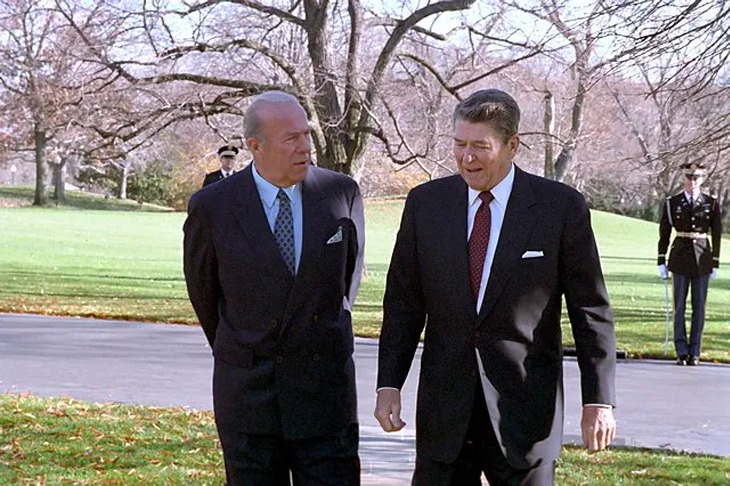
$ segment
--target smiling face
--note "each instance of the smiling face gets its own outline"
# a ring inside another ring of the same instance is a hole
[[[263,178],[278,187],[289,187],[303,180],[306,176],[311,161],[311,131],[305,111],[297,102],[273,102],[265,101],[259,108],[260,136],[252,136],[246,140],[247,146],[253,155],[257,170]]]
[[[478,191],[485,191],[490,190],[506,177],[509,172],[513,159],[517,152],[519,144],[519,137],[515,135],[504,141],[503,136],[492,124],[479,122],[475,123],[456,118],[454,125],[454,142],[453,151],[460,174],[469,187]]]

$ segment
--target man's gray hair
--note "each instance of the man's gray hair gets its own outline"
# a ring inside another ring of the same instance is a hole
[[[497,89],[485,89],[476,92],[460,102],[455,109],[453,121],[461,120],[473,123],[485,123],[491,125],[500,132],[505,143],[519,132],[520,110],[518,104],[509,94]]]
[[[256,96],[251,104],[245,113],[244,118],[243,130],[244,139],[255,138],[264,141],[263,135],[261,132],[261,119],[260,114],[261,110],[267,103],[284,104],[293,103],[299,105],[298,99],[294,96],[288,93],[281,91],[266,91]]]

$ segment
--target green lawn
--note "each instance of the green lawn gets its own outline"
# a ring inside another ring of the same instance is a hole
[[[0,208],[0,311],[71,315],[169,322],[194,323],[195,319],[188,301],[182,274],[181,251],[183,213],[137,211],[133,212],[88,210],[73,208]],[[634,357],[662,357],[665,323],[665,291],[655,263],[657,224],[604,213],[595,212],[594,223],[615,315],[618,346]],[[367,272],[355,309],[355,332],[361,336],[378,336],[382,313],[381,306],[387,267],[402,208],[402,200],[366,202],[367,240],[366,250]],[[726,238],[720,276],[710,284],[702,359],[730,363],[730,257],[730,243]],[[572,339],[566,324],[564,343],[570,346]]]
[[[106,404],[93,404],[66,398],[43,398],[13,395],[0,395],[0,484],[36,485],[43,484],[128,485],[190,485],[223,484],[223,463],[211,412]],[[568,486],[589,485],[725,485],[730,481],[730,461],[721,457],[627,448],[612,448],[602,453],[591,455],[575,447],[566,447],[557,466],[556,484]]]
[[[74,191],[67,191],[65,195],[66,202],[59,209],[89,209],[123,211],[141,211],[170,212],[172,208],[146,203],[141,203],[131,200],[122,200],[97,194]],[[0,185],[0,207],[6,206],[28,206],[32,203],[34,196],[34,188],[26,186],[14,186]],[[58,207],[54,199],[49,198],[48,207]],[[52,196],[52,190],[48,194]]]

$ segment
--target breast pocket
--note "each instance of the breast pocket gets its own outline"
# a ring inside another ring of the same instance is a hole
[[[347,258],[348,250],[351,240],[351,223],[349,219],[344,218],[340,218],[334,224],[330,226],[331,229],[324,234],[326,238],[323,243],[323,256],[327,265],[332,265],[336,268],[343,268]]]

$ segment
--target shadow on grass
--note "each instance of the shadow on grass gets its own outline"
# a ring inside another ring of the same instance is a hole
[[[96,291],[83,292],[79,291],[72,293],[53,292],[52,290],[47,290],[41,295],[37,292],[23,291],[17,291],[4,295],[13,296],[23,296],[51,298],[85,298],[93,300],[106,299],[131,300],[154,301],[189,301],[187,295],[177,296],[147,295],[142,295],[135,293],[116,293],[112,294]]]
[[[74,191],[75,192],[66,192],[65,196],[66,202],[59,206],[53,199],[49,199],[48,207],[57,207],[85,210],[139,211],[148,212],[172,212],[172,208],[145,203],[139,203],[135,201],[118,199],[111,197],[106,197],[101,195]],[[34,200],[34,188],[27,186],[0,186],[0,197],[29,201]]]
[[[643,274],[620,272],[612,272],[604,275],[604,278],[608,286],[612,283],[630,284],[634,285],[638,284],[653,285],[661,286],[663,288],[664,284],[662,279],[660,279],[658,275],[648,274]],[[671,288],[671,282],[669,282],[670,286]]]
[[[0,271],[0,279],[3,276],[14,277],[36,277],[40,276],[47,279],[52,276],[52,278],[84,279],[124,280],[146,282],[177,282],[184,283],[184,277],[169,278],[169,277],[140,277],[125,275],[99,274],[86,274],[54,273],[50,276],[42,272],[26,271]]]
[[[653,258],[639,257],[616,256],[601,254],[601,260],[611,260],[626,261],[645,262],[650,263],[655,266],[657,260]]]

